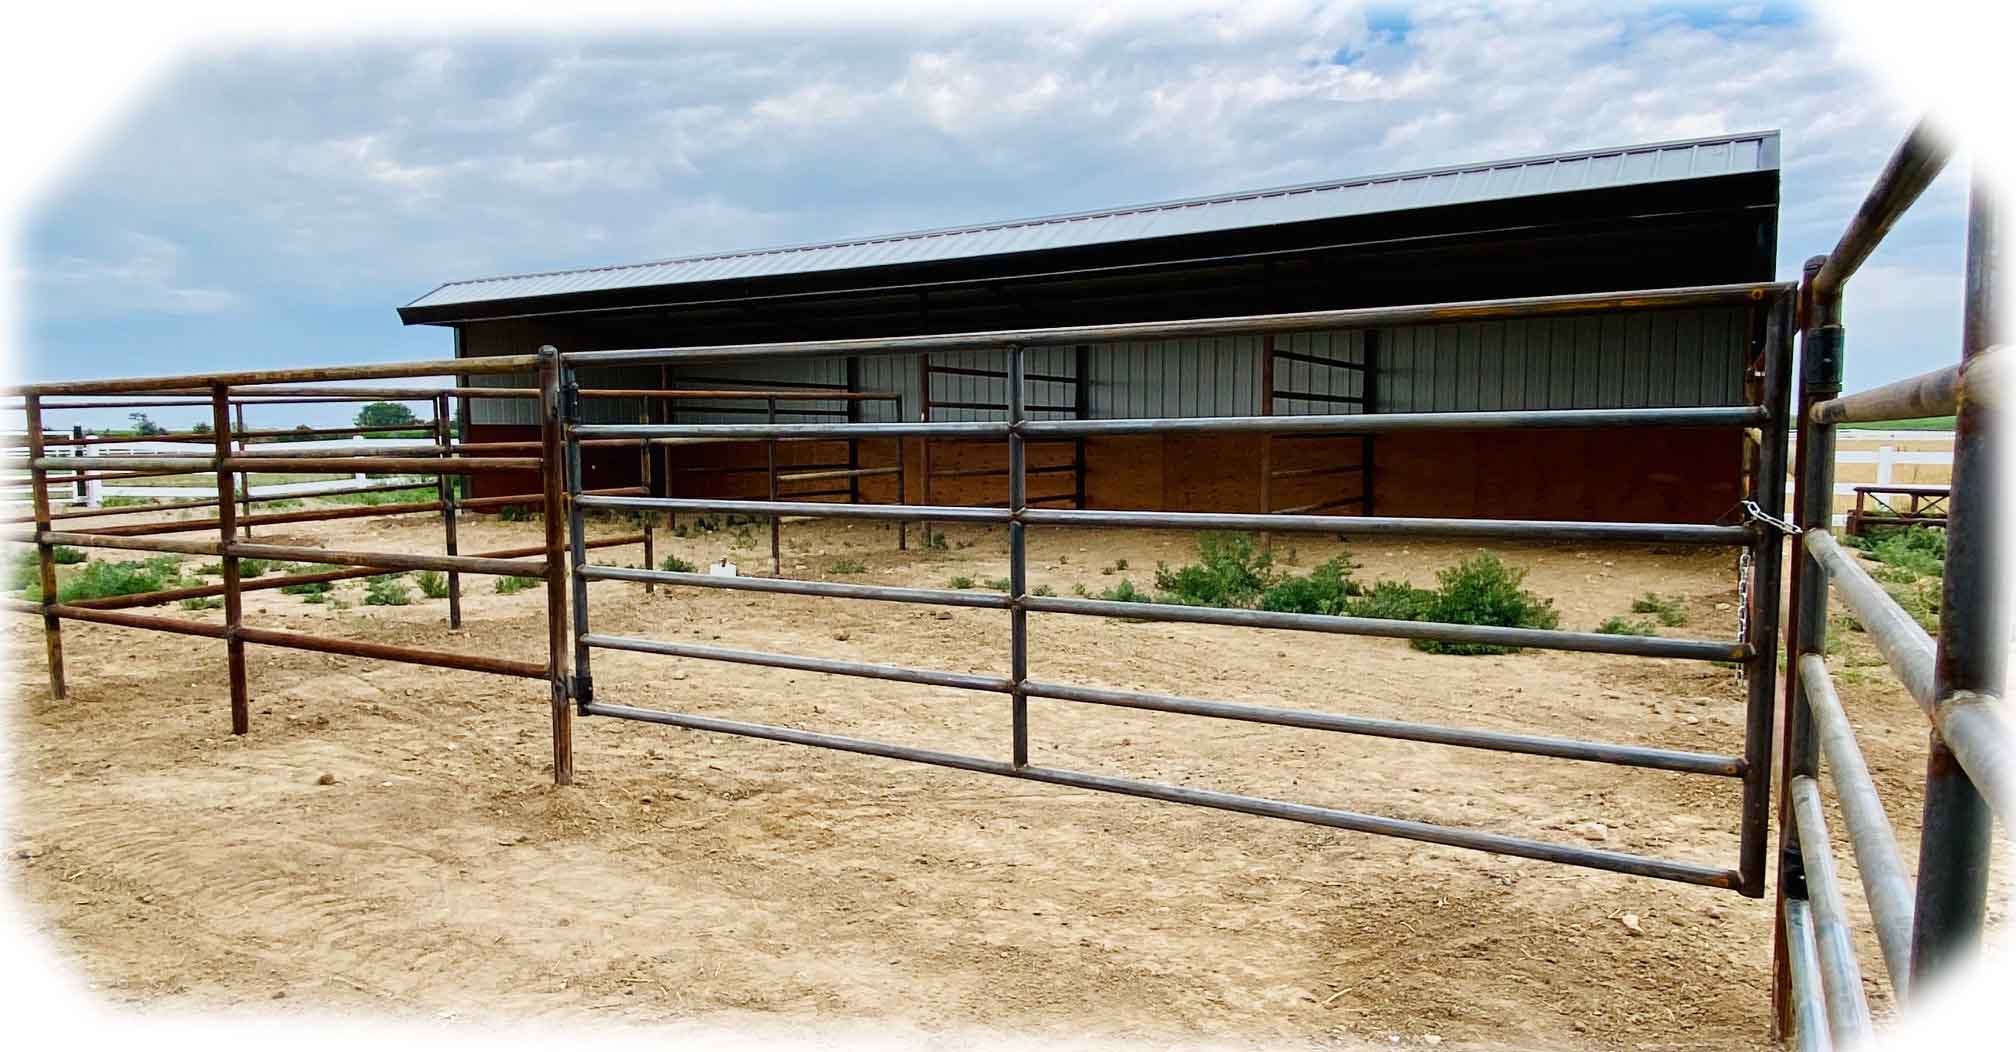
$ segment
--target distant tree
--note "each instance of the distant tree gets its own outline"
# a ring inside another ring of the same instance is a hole
[[[207,434],[211,433],[211,427],[208,423],[199,421],[193,426],[192,431],[198,434]]]
[[[277,441],[286,442],[294,442],[311,441],[315,439],[312,429],[305,424],[298,424],[293,429],[293,434],[280,436]]]
[[[355,421],[357,427],[370,427],[374,428],[407,426],[417,424],[417,418],[410,409],[403,405],[389,402],[373,402],[365,405],[358,411]]]
[[[127,415],[133,426],[132,428],[138,435],[147,436],[158,435],[166,433],[166,429],[156,423],[144,412],[135,412]]]

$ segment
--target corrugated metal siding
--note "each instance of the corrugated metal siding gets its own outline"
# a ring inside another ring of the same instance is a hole
[[[837,242],[688,257],[640,264],[550,272],[447,283],[411,302],[408,307],[430,307],[507,299],[966,258],[1246,228],[1508,198],[1770,170],[1778,168],[1778,133],[1769,132],[1589,151],[1356,178],[1079,213]]]
[[[1378,412],[1660,407],[1738,404],[1742,398],[1747,312],[1739,307],[1418,326],[1378,330]],[[1260,336],[1096,344],[1089,351],[1089,414],[1095,418],[1235,416],[1260,412]],[[674,386],[695,387],[710,379],[751,386],[777,382],[846,385],[843,358],[725,363],[673,371]],[[861,361],[862,389],[898,392],[904,419],[917,419],[921,403],[918,355],[872,357]],[[1274,385],[1280,390],[1362,398],[1364,372],[1277,359]],[[1279,335],[1276,350],[1361,364],[1366,354],[1363,330]],[[932,377],[933,401],[1004,404],[1007,386],[1001,378],[940,374]],[[521,353],[541,335],[510,324],[465,326],[463,354]],[[683,423],[750,422],[756,414],[719,409],[761,407],[761,402],[683,403],[674,419]],[[660,381],[655,366],[584,371],[585,386],[653,387]],[[474,403],[475,422],[483,424],[534,424],[537,407],[522,401]],[[1024,355],[1029,373],[1073,375],[1076,354],[1072,347],[1039,347]],[[1003,352],[951,352],[931,355],[935,365],[994,371],[1006,369]],[[584,409],[590,422],[634,422],[643,408],[638,400],[596,400]],[[1354,405],[1283,397],[1274,408],[1282,416],[1356,412]],[[1071,383],[1031,381],[1028,404],[1069,406],[1075,397]],[[999,410],[932,409],[932,420],[1002,419]],[[882,400],[862,405],[863,421],[895,421],[897,406]],[[529,387],[534,379],[527,375],[471,378],[477,384]],[[781,403],[786,408],[844,409],[844,402]],[[1069,416],[1062,411],[1031,411],[1035,419]],[[799,421],[834,417],[786,416]]]

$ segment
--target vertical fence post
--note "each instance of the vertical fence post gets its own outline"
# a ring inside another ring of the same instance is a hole
[[[1784,686],[1785,716],[1780,768],[1778,820],[1779,850],[1773,943],[1773,996],[1775,1033],[1783,1038],[1793,1025],[1788,950],[1785,925],[1786,900],[1808,898],[1789,791],[1792,778],[1817,774],[1817,745],[1811,715],[1799,682],[1798,657],[1806,653],[1824,653],[1827,627],[1828,575],[1820,563],[1799,544],[1792,568],[1793,603],[1787,617],[1788,660]],[[1797,462],[1794,489],[1795,523],[1803,532],[1831,527],[1834,499],[1835,427],[1813,421],[1810,406],[1840,394],[1844,340],[1838,296],[1816,297],[1812,284],[1826,257],[1808,259],[1801,287],[1801,354],[1797,418]]]
[[[1274,416],[1275,400],[1273,394],[1275,387],[1275,334],[1270,332],[1263,335],[1259,353],[1258,416]],[[1260,512],[1267,515],[1273,511],[1273,450],[1274,438],[1272,432],[1264,432],[1261,437],[1260,466]],[[1263,533],[1262,540],[1266,542],[1268,535]]]
[[[1776,527],[1764,522],[1752,522],[1749,642],[1754,652],[1746,670],[1745,769],[1741,810],[1741,840],[1739,852],[1740,893],[1758,899],[1764,895],[1770,820],[1771,758],[1776,721],[1776,670],[1785,538]],[[1758,454],[1752,468],[1751,498],[1768,517],[1782,518],[1784,509],[1793,321],[1790,298],[1780,296],[1767,305],[1761,352],[1762,374],[1759,402],[1769,415],[1760,430]]]
[[[457,515],[458,496],[454,476],[444,474],[437,476],[437,498],[442,505],[442,521],[444,532],[444,552],[451,556],[459,554]],[[449,417],[450,396],[444,393],[434,399],[436,442],[444,449],[443,460],[452,457],[455,440]],[[459,572],[450,568],[447,572],[449,623],[451,629],[459,629],[462,625],[460,578]]]
[[[1009,542],[1011,610],[1011,709],[1013,765],[1019,768],[1028,765],[1028,707],[1024,686],[1027,679],[1027,597],[1025,527],[1022,518],[1026,510],[1026,451],[1022,427],[1025,417],[1025,374],[1024,347],[1014,343],[1007,351],[1008,469]]]
[[[895,474],[896,504],[908,503],[907,487],[906,440],[899,435],[895,440]],[[907,551],[908,520],[897,520],[898,551]],[[893,404],[895,421],[902,422],[906,420],[902,396],[898,393]]]
[[[45,632],[45,649],[52,699],[61,700],[67,696],[63,660],[60,619],[48,610],[58,602],[53,547],[42,537],[51,527],[51,515],[46,470],[35,463],[45,455],[41,402],[39,395],[29,394],[24,397],[25,429],[30,471],[31,497],[35,529],[41,599]]]
[[[234,500],[234,477],[238,474],[227,467],[225,462],[232,454],[234,443],[229,387],[212,383],[213,436],[216,465],[215,476],[218,499],[218,523],[220,540],[226,547],[220,559],[224,592],[231,728],[235,736],[249,733],[249,692],[245,663],[245,646],[238,634],[242,624],[242,603],[239,559],[230,551],[237,539],[237,506]]]
[[[1360,414],[1378,413],[1380,329],[1368,329],[1363,334],[1362,372],[1360,378]],[[1361,436],[1359,481],[1362,495],[1361,514],[1369,517],[1376,514],[1375,500],[1376,480],[1376,436],[1368,431]],[[1786,337],[1788,349],[1787,368],[1789,368],[1789,331]],[[1778,480],[1782,499],[1782,477]]]
[[[244,403],[240,402],[235,405],[235,417],[237,436],[236,448],[241,452],[245,451],[249,445],[249,438],[244,434],[247,430]],[[249,477],[249,473],[238,473],[237,478],[237,490],[240,500],[243,515],[248,518],[252,515]],[[253,534],[252,527],[248,524],[242,527],[246,537],[250,538]]]
[[[766,441],[766,459],[767,499],[773,502],[780,500],[777,466],[777,440],[773,437]],[[781,576],[781,517],[773,513],[769,517],[770,547],[773,576]],[[777,421],[777,400],[769,397],[766,401],[766,422],[774,425]]]
[[[571,785],[573,773],[572,722],[568,676],[570,637],[567,589],[566,500],[565,445],[572,440],[569,418],[563,418],[560,363],[558,351],[550,345],[539,348],[540,410],[544,537],[547,568],[546,592],[549,654],[548,660],[553,746],[553,777],[556,785]]]
[[[1963,388],[1956,419],[1951,494],[1948,507],[1947,556],[1934,682],[1935,704],[1947,705],[1957,695],[2003,694],[2010,632],[2008,606],[2000,592],[2007,554],[1997,514],[2001,509],[1999,409]],[[1976,950],[1985,918],[1992,812],[1937,730],[1932,731],[1923,805],[1912,957],[1912,982],[1915,989]],[[1972,185],[1967,235],[1962,368],[1995,345],[2003,335],[1995,287],[2000,263],[1999,211],[1978,168]]]
[[[653,521],[652,512],[639,513],[642,525],[644,568],[648,570],[656,568]],[[648,495],[652,481],[651,461],[652,457],[651,446],[648,438],[639,441],[640,485]],[[654,400],[647,396],[643,401],[639,418],[640,423],[649,425],[652,421],[652,406]],[[644,593],[648,595],[655,593],[655,585],[647,580],[644,584]]]
[[[919,423],[931,422],[932,386],[931,358],[929,352],[919,353]],[[933,497],[932,490],[933,472],[931,442],[928,435],[919,435],[920,459],[920,505],[931,506]],[[921,522],[921,540],[926,551],[932,549],[932,523],[927,519]]]

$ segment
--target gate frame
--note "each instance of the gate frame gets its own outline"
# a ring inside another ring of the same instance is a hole
[[[570,482],[573,594],[571,689],[577,715],[613,717],[799,744],[1296,821],[1764,895],[1780,571],[1785,536],[1767,524],[1783,516],[1795,285],[1755,283],[1179,321],[910,337],[563,353],[559,406],[570,480],[577,480],[581,444],[605,440],[949,438],[1002,440],[1008,448],[1008,507],[873,505],[592,495]],[[1262,334],[1702,305],[1750,306],[1753,378],[1744,405],[1712,407],[1176,418],[1028,420],[1024,348],[1198,335]],[[1743,523],[1730,525],[1032,509],[1026,494],[1026,446],[1031,440],[1174,432],[1286,434],[1615,426],[1741,426],[1756,444]],[[1162,528],[1550,540],[1619,540],[1736,547],[1747,552],[1757,577],[1743,620],[1751,635],[1740,641],[1694,640],[1031,596],[1027,589],[1025,530],[1029,525]],[[1502,644],[1639,656],[1741,662],[1748,684],[1742,754],[1727,756],[1465,729],[1032,681],[1027,677],[1027,615],[1033,612]],[[1701,865],[1388,818],[1285,801],[1029,765],[1029,697],[1187,714],[1743,779],[1739,852],[1735,868]],[[996,349],[1006,353],[1006,421],[897,423],[593,424],[581,422],[577,368],[906,353]],[[1008,530],[1010,594],[737,577],[594,565],[579,546],[586,510],[727,513],[1004,525]],[[1010,675],[1005,678],[599,634],[591,630],[587,584],[601,580],[1007,610]],[[596,649],[614,649],[1006,694],[1010,698],[1008,761],[781,727],[607,703],[596,698],[591,659]]]

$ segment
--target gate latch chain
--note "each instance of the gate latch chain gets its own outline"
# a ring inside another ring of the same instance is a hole
[[[1760,522],[1775,528],[1788,536],[1801,536],[1803,532],[1800,528],[1785,519],[1773,516],[1766,512],[1753,500],[1746,499],[1740,503],[1747,521]]]

